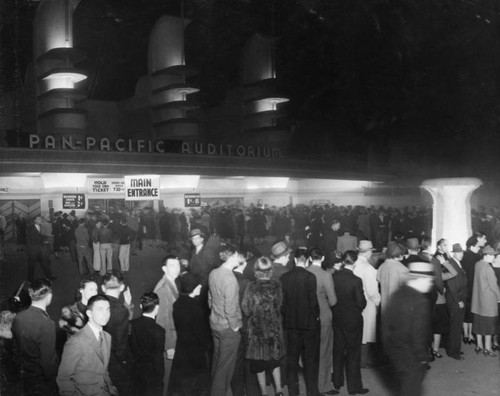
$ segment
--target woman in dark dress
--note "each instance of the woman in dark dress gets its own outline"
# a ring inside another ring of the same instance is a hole
[[[281,315],[282,297],[281,283],[272,279],[272,261],[265,257],[260,257],[255,264],[255,276],[257,280],[248,284],[243,296],[241,307],[244,314],[248,317],[247,328],[247,348],[246,357],[250,362],[250,371],[257,374],[258,380],[262,395],[267,395],[266,376],[266,371],[271,372],[275,383],[276,395],[283,395],[283,390],[281,385],[280,360],[284,355],[285,349]]]
[[[199,396],[208,395],[210,390],[209,363],[207,352],[212,342],[208,319],[200,301],[201,281],[194,275],[187,273],[180,277],[180,292],[179,297],[173,305],[173,317],[177,335],[177,340],[167,394],[175,396]]]

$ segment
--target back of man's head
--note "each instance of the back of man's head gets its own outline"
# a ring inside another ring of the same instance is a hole
[[[118,289],[123,286],[124,282],[124,278],[121,272],[120,272],[116,270],[111,270],[106,273],[103,278],[103,286],[104,286],[106,290],[114,289]]]
[[[143,313],[149,313],[153,312],[156,306],[159,305],[159,298],[157,294],[153,292],[147,292],[141,297],[140,302],[141,308]]]
[[[33,281],[29,289],[29,294],[32,301],[39,301],[44,299],[48,294],[52,293],[52,282],[47,279],[39,279],[34,281]]]
[[[309,253],[310,257],[313,261],[317,261],[322,260],[323,256],[324,256],[323,252],[320,248],[314,247],[310,249]]]
[[[302,266],[306,266],[310,256],[309,253],[308,249],[304,247],[300,247],[296,249],[294,253],[294,257],[296,265]]]

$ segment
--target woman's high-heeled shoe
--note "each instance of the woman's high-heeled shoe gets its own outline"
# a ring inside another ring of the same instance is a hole
[[[443,356],[437,351],[431,348],[431,352],[432,356],[434,356],[436,358],[442,358]]]
[[[491,349],[493,350],[491,351],[500,351],[500,345],[493,345]]]
[[[474,350],[476,354],[481,354],[479,353],[483,352],[483,349],[479,347],[476,347]]]
[[[490,350],[484,349],[483,354],[485,355],[483,356],[490,357],[498,357],[496,356],[498,355]]]
[[[471,344],[471,339],[467,337],[463,337],[463,343],[469,345]]]

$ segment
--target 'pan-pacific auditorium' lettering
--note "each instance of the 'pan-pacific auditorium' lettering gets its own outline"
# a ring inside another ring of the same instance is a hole
[[[72,136],[58,136],[48,135],[44,137],[34,134],[30,134],[29,139],[29,149],[51,149],[96,151],[126,152],[147,153],[176,153],[194,155],[225,156],[232,157],[267,158],[281,158],[281,150],[275,147],[265,146],[233,144],[217,144],[201,142],[190,142],[168,141],[161,140],[155,141],[144,139],[116,139],[87,137],[83,138],[76,138]]]

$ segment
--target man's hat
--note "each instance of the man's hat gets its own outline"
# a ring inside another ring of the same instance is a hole
[[[199,236],[204,237],[204,234],[200,229],[196,228],[197,229],[192,229],[190,233],[190,236],[191,238],[197,235],[201,235]]]
[[[392,241],[388,243],[386,253],[387,257],[391,258],[395,258],[401,256],[404,252],[404,251],[403,247],[399,244],[395,242]]]
[[[358,246],[358,251],[361,252],[365,252],[374,250],[372,242],[369,240],[360,240]]]
[[[419,242],[417,238],[409,238],[407,241],[406,246],[407,244],[407,249],[416,250],[420,248],[420,246]]]
[[[416,277],[432,277],[435,275],[434,270],[434,265],[430,263],[426,262],[411,262],[413,263],[409,263],[408,267],[410,272],[410,275],[412,275]]]
[[[484,247],[481,252],[484,255],[488,254],[490,255],[494,255],[498,254],[498,252],[494,250],[491,246],[488,245]]]
[[[279,241],[273,245],[271,249],[272,257],[275,259],[279,258],[288,254],[292,251],[292,249],[288,247],[286,243],[282,241]]]
[[[464,252],[464,250],[462,248],[460,243],[457,243],[453,244],[452,248],[452,252],[461,253],[459,252]]]

